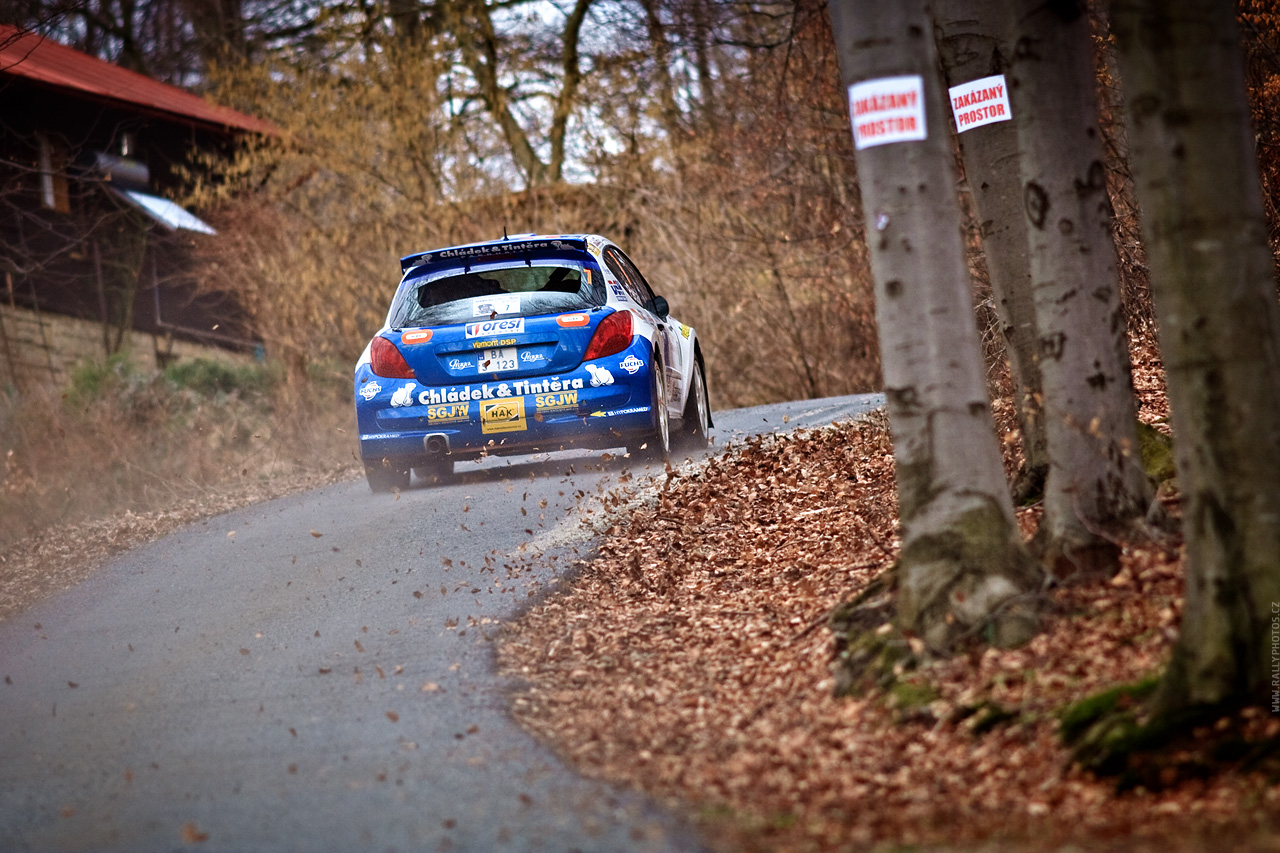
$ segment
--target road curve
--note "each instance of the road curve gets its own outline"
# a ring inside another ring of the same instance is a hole
[[[496,459],[465,468],[451,485],[375,496],[356,480],[235,511],[196,525],[116,559],[78,586],[0,624],[0,850],[409,851],[697,850],[700,844],[684,825],[649,801],[575,775],[507,717],[504,682],[494,673],[492,636],[539,590],[553,586],[585,543],[548,533],[577,506],[577,493],[607,489],[629,462],[563,454],[529,462]],[[824,424],[863,413],[884,401],[879,394],[715,412],[717,445],[755,434]],[[563,544],[535,561],[520,556],[533,540]]]

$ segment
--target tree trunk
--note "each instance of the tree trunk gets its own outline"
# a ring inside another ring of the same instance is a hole
[[[459,5],[460,14],[456,26],[460,27],[457,36],[464,60],[475,77],[481,99],[499,127],[509,147],[514,162],[524,175],[528,187],[533,187],[550,183],[548,167],[538,156],[528,136],[513,112],[507,90],[500,84],[499,57],[499,38],[495,30],[489,7],[484,0],[464,0]]]
[[[1111,11],[1127,104],[1131,105],[1128,129],[1172,413],[1186,548],[1187,581],[1181,633],[1160,696],[1165,709],[1237,701],[1258,703],[1280,712],[1276,643],[1280,641],[1280,362],[1280,310],[1276,302],[1274,261],[1270,254],[1233,7],[1213,0],[1116,0]]]
[[[656,93],[665,132],[674,149],[683,143],[685,130],[675,96],[675,89],[671,74],[672,51],[665,24],[662,19],[662,6],[659,0],[640,0],[646,14],[647,36],[653,52]]]
[[[565,143],[568,121],[577,103],[577,95],[582,76],[579,58],[579,43],[586,16],[593,0],[577,0],[566,21],[562,36],[562,80],[549,134],[550,149],[549,182],[556,183],[562,181],[565,156]]]
[[[874,282],[886,393],[893,436],[903,544],[898,563],[897,619],[900,628],[917,633],[934,651],[951,651],[957,642],[990,626],[996,643],[1015,644],[1028,639],[1035,629],[1034,611],[1020,596],[1038,585],[1038,569],[1019,539],[991,420],[973,311],[942,95],[937,82],[932,34],[922,0],[886,4],[870,0],[832,0],[830,7],[843,81],[848,85],[896,77],[889,97],[868,97],[855,88],[849,93],[856,138],[865,135],[856,154]],[[887,117],[880,107],[921,101],[925,139],[866,145],[866,136],[885,128],[909,127],[912,117]]]
[[[1008,359],[1025,461],[1014,489],[1015,496],[1031,496],[1041,494],[1049,466],[1048,447],[1042,411],[1042,389],[1036,351],[1038,339],[1032,294],[1027,228],[1022,209],[1017,129],[1010,120],[984,125],[958,135],[963,161],[977,212],[993,295]],[[1007,72],[1010,55],[1001,0],[941,0],[934,4],[934,19],[944,78],[948,87]]]
[[[1096,105],[1091,34],[1082,3],[1041,4],[1038,0],[1012,0],[1007,18],[1016,22],[1017,36],[1009,82],[1011,104],[1020,142],[1024,209],[1027,222],[1050,464],[1040,538],[1055,574],[1114,569],[1118,564],[1117,536],[1130,521],[1146,514],[1152,490],[1141,464],[1124,316],[1121,307]]]

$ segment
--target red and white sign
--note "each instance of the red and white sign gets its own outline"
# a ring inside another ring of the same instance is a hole
[[[949,93],[957,130],[961,132],[991,123],[1011,120],[1011,113],[1007,87],[1004,75],[996,75],[979,79],[950,88]]]
[[[907,141],[922,140],[927,137],[925,114],[923,79],[918,74],[869,80],[851,85],[848,91],[855,146],[859,150],[878,145]]]

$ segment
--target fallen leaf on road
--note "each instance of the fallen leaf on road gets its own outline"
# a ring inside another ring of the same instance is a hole
[[[204,842],[209,839],[209,834],[198,829],[197,825],[193,822],[189,822],[181,827],[181,837],[183,842],[188,844]]]

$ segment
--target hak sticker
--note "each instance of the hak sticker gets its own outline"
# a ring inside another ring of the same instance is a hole
[[[524,332],[524,318],[511,318],[507,319],[491,320],[467,324],[465,334],[468,339],[501,335],[520,334]]]
[[[634,354],[630,354],[620,362],[620,367],[625,370],[631,375],[635,375],[643,365],[643,362],[637,358]]]
[[[486,434],[519,431],[525,431],[527,426],[523,396],[506,399],[480,402],[480,409],[482,432]]]
[[[370,401],[375,396],[383,389],[377,381],[373,381],[366,384],[364,387],[360,389],[359,393],[366,401]]]

